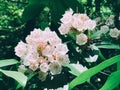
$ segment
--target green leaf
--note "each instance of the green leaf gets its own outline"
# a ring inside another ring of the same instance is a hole
[[[107,60],[92,68],[91,68],[86,71],[82,73],[77,77],[73,80],[72,79],[72,83],[71,81],[69,85],[69,90],[70,90],[75,87],[75,86],[83,83],[90,79],[91,77],[99,72],[104,69],[111,65],[116,63],[119,62],[120,62],[120,55],[116,55],[118,56],[115,56]]]
[[[120,46],[115,44],[102,44],[104,45],[100,44],[102,45],[95,45],[99,48],[108,49],[120,49]]]
[[[43,9],[49,2],[49,0],[29,0],[29,3],[25,9],[22,15],[22,18],[24,22],[26,22],[33,19],[34,18],[40,14],[40,13]]]
[[[115,72],[114,72],[109,76],[107,80],[103,86],[100,90],[112,90],[120,84],[120,70]]]
[[[100,49],[98,50],[99,52],[99,54],[98,54],[102,60],[106,60],[106,59],[103,55]]]
[[[23,87],[25,87],[26,86],[27,78],[23,73],[15,71],[9,71],[0,69],[0,72],[4,73],[5,75],[14,79]]]
[[[17,60],[13,59],[7,59],[5,60],[0,60],[0,67],[8,66],[9,65],[17,64],[19,62]]]
[[[117,65],[117,70],[120,70],[120,62],[118,62]]]
[[[110,30],[100,30],[98,31],[93,33],[91,36],[92,39],[96,39],[96,38],[101,36],[103,34],[109,31]]]
[[[33,72],[35,73],[30,74],[28,77],[28,81],[32,79],[36,74],[39,74],[37,73]]]

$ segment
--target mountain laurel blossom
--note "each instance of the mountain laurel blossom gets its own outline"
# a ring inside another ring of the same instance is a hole
[[[84,34],[82,33],[76,36],[76,43],[79,45],[83,45],[87,43],[88,37]]]
[[[112,29],[111,28],[109,35],[113,38],[118,38],[120,34],[120,31],[116,28]]]
[[[96,22],[95,21],[90,19],[87,15],[87,14],[73,13],[73,10],[72,9],[68,9],[70,10],[66,11],[62,18],[59,20],[61,21],[61,25],[58,30],[59,30],[62,35],[63,33],[63,35],[68,33],[69,32],[71,28],[73,28],[81,32],[85,31],[86,30],[93,30],[96,26]]]
[[[86,34],[85,36],[84,32],[87,30],[93,30],[96,26],[96,21],[95,20],[91,20],[87,15],[88,14],[73,13],[73,11],[74,10],[70,9],[69,10],[65,12],[66,13],[62,15],[64,16],[59,20],[61,21],[61,25],[58,29],[61,34],[64,35],[69,33],[76,34],[75,36],[76,38],[76,43],[79,45],[83,45],[87,43],[87,39],[88,39]]]
[[[66,66],[65,65],[70,63],[69,58],[67,54],[68,50],[67,45],[63,44],[62,45],[62,40],[59,38],[55,32],[52,31],[51,32],[49,28],[45,28],[45,30],[43,31],[40,29],[33,29],[35,30],[31,31],[30,36],[29,34],[26,38],[26,43],[25,43],[21,41],[18,44],[15,48],[15,54],[19,57],[20,57],[22,63],[22,67],[25,66],[30,67],[28,68],[32,70],[33,71],[39,70],[39,74],[38,78],[42,81],[44,81],[49,72],[53,75],[60,74],[62,70],[62,66]]]

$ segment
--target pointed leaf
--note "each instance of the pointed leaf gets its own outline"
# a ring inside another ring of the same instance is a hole
[[[7,59],[5,60],[0,60],[0,67],[8,66],[9,65],[17,64],[19,62],[17,60],[13,59]]]
[[[9,71],[0,69],[0,72],[4,73],[5,75],[14,79],[23,87],[25,87],[26,86],[27,78],[23,73],[15,71]]]
[[[100,30],[98,31],[93,33],[91,37],[93,39],[95,39],[99,37],[103,34],[109,31],[110,30]]]
[[[22,18],[24,22],[26,22],[30,20],[31,20],[37,16],[38,16],[45,6],[46,5],[49,3],[49,0],[29,0],[29,3],[25,9],[22,15]]]
[[[116,55],[118,56],[115,56],[105,61],[94,67],[89,69],[86,71],[82,73],[77,77],[73,80],[72,81],[69,85],[69,90],[70,90],[76,86],[77,85],[81,84],[85,82],[89,79],[94,75],[101,71],[102,70],[113,64],[118,63],[116,62],[120,62],[120,55]]]
[[[112,90],[120,84],[120,69],[119,71],[113,72],[108,78],[104,85],[100,90]]]
[[[120,49],[120,46],[115,44],[102,44],[104,45],[100,44],[102,45],[95,45],[99,48],[108,49]]]

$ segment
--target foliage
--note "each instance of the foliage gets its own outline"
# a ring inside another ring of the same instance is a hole
[[[22,87],[25,87],[27,81],[27,77],[24,75],[22,74],[24,73],[13,71],[4,70],[0,69],[0,72],[4,73],[5,75],[14,79],[19,82]],[[10,65],[12,65],[18,63],[18,61],[13,59],[8,59],[10,60],[1,60],[0,63],[0,67],[4,67]],[[19,78],[19,76],[20,76],[20,77]]]
[[[120,55],[119,55],[117,56],[116,56],[103,62],[100,64],[86,71],[81,74],[70,83],[69,88],[70,90],[75,86],[79,84],[81,84],[85,82],[91,77],[102,70],[111,65],[115,63],[120,62]],[[106,88],[108,88],[107,86]],[[118,82],[119,82],[119,81],[118,80]],[[105,90],[106,90],[106,89],[105,88]]]
[[[119,32],[120,26],[120,15],[119,17],[120,10],[117,8],[120,8],[120,1],[118,0],[115,1],[111,0],[0,0],[0,60],[0,83],[1,89],[10,90],[16,90],[20,89],[31,90],[44,90],[45,88],[50,89],[67,90],[69,86],[69,90],[73,89],[78,90],[113,90],[111,89],[119,90],[119,86],[120,82],[119,78],[120,70],[119,72],[120,66],[120,62],[119,64],[120,58],[120,33],[110,33],[113,31]],[[69,51],[67,54],[69,55],[70,64],[69,64],[62,68],[61,74],[55,75],[48,74],[45,81],[43,82],[38,79],[39,74],[38,71],[39,69],[35,71],[29,69],[28,70],[29,66],[24,66],[19,64],[23,63],[23,57],[21,61],[17,56],[16,58],[14,48],[17,44],[21,40],[25,42],[25,39],[30,33],[35,28],[40,28],[44,31],[45,27],[50,27],[50,29],[56,33],[62,39],[62,43],[67,44]],[[64,15],[65,11],[69,11],[70,8],[74,11],[72,15],[80,13],[86,13],[90,19],[96,21],[96,28],[92,30],[79,31],[73,27],[70,32],[64,35],[58,30],[63,23],[61,19]],[[87,41],[83,46],[76,42],[77,38],[75,37],[80,34],[80,33],[87,35]],[[14,78],[18,83],[13,80]],[[13,58],[15,59],[8,59]]]

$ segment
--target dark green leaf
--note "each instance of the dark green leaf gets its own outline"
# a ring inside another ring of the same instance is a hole
[[[120,46],[115,44],[102,44],[100,45],[95,45],[99,48],[108,49],[120,49]]]
[[[38,16],[45,6],[46,5],[49,3],[49,0],[30,0],[29,3],[25,9],[22,16],[23,21],[26,22],[30,20],[31,20],[37,16]]]
[[[98,31],[93,33],[91,37],[93,39],[95,39],[99,37],[103,34],[109,31],[110,30],[100,30]]]
[[[103,86],[100,90],[112,90],[120,84],[120,70],[115,72],[114,72],[109,76],[107,80]]]
[[[116,62],[120,62],[120,55],[116,55],[118,56],[115,56],[105,61],[94,67],[89,69],[86,71],[82,73],[72,81],[69,85],[69,90],[70,90],[76,86],[77,85],[81,84],[85,82],[89,79],[94,75],[101,71],[102,70],[113,64],[118,63]]]

